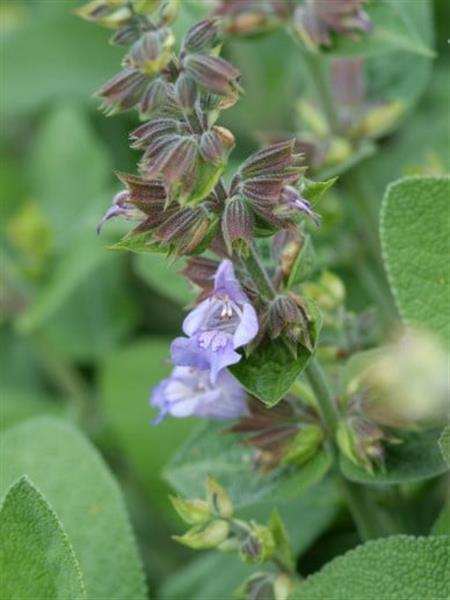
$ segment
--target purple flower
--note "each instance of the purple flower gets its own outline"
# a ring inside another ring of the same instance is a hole
[[[172,360],[175,365],[188,366],[210,371],[210,379],[213,384],[217,381],[218,375],[226,367],[240,361],[241,355],[235,350],[248,343],[256,336],[259,327],[256,313],[235,276],[234,269],[231,261],[226,259],[221,262],[214,278],[214,288],[210,296],[198,305],[185,319],[183,325],[183,331],[188,337],[179,337],[174,340],[171,347]]]
[[[112,205],[105,213],[97,227],[97,234],[100,234],[103,225],[109,220],[116,217],[121,217],[127,220],[133,221],[139,221],[145,219],[145,214],[137,208],[130,200],[130,194],[128,190],[123,190],[114,197]]]
[[[313,210],[310,203],[300,195],[300,193],[292,186],[288,185],[283,187],[280,197],[279,214],[296,212],[300,211],[309,216],[316,226],[320,226],[320,216],[316,213]]]
[[[158,423],[168,414],[177,417],[183,417],[194,416],[218,420],[225,419],[235,419],[248,414],[246,402],[246,393],[239,383],[226,369],[220,373],[215,384],[211,383],[208,371],[204,371],[194,368],[176,366],[169,378],[165,379],[153,390],[150,402],[152,406],[161,410],[154,423]]]

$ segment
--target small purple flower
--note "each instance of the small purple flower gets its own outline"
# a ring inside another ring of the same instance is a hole
[[[152,406],[160,410],[159,416],[155,419],[155,423],[159,423],[165,416],[169,414],[175,417],[185,417],[194,416],[218,420],[235,419],[248,414],[246,402],[246,393],[240,384],[226,369],[220,373],[215,384],[211,384],[209,372],[194,368],[176,366],[169,378],[165,379],[153,390],[150,402]]]
[[[300,195],[300,193],[292,186],[288,185],[283,187],[280,197],[280,203],[279,208],[280,212],[295,212],[300,211],[309,216],[316,226],[320,226],[320,216],[314,212],[310,203]]]
[[[126,220],[135,221],[143,220],[145,218],[145,214],[136,207],[130,200],[130,194],[128,190],[122,190],[114,196],[112,205],[105,213],[97,227],[97,234],[100,234],[103,225],[109,220],[116,217],[121,217]]]
[[[188,366],[209,370],[212,384],[216,382],[219,374],[225,367],[238,363],[242,356],[235,350],[248,343],[256,336],[259,327],[256,312],[243,291],[235,275],[231,261],[226,259],[221,262],[214,278],[214,288],[210,296],[198,305],[186,318],[183,323],[183,331],[188,337],[179,337],[174,340],[171,347],[172,360],[175,365]]]

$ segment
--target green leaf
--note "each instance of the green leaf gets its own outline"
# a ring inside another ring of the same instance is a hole
[[[430,533],[435,536],[439,535],[443,535],[450,536],[450,502],[448,498],[446,503],[435,522]]]
[[[288,289],[292,289],[296,285],[308,278],[316,267],[318,262],[316,253],[310,235],[305,235],[303,245],[294,262],[288,278],[287,287]]]
[[[424,538],[402,535],[368,542],[333,560],[318,573],[311,576],[301,583],[291,597],[294,600],[345,600],[354,599],[377,600],[381,599],[400,600],[417,598],[431,600],[447,597],[450,581],[448,566],[448,540],[444,537]]]
[[[2,542],[0,549],[0,563],[2,594],[4,598],[23,600],[81,600],[86,598],[86,593],[79,564],[71,544],[57,516],[46,500],[25,475],[9,488],[4,498],[0,511],[0,535]]]
[[[379,471],[372,474],[351,462],[344,456],[340,456],[340,464],[343,474],[350,480],[363,483],[371,483],[394,484],[416,481],[433,477],[445,472],[447,467],[440,453],[438,445],[439,431],[434,430],[418,433],[411,433],[405,437],[405,442],[398,444],[386,445],[385,472]]]
[[[71,246],[71,242],[81,234],[89,232],[94,238],[95,227],[103,208],[101,195],[111,177],[108,155],[106,150],[95,136],[84,113],[74,106],[64,105],[53,110],[45,119],[34,142],[31,154],[30,170],[33,186],[33,193],[40,207],[54,229],[56,248],[66,248]]]
[[[135,269],[138,275],[154,289],[164,296],[174,301],[183,306],[193,300],[195,295],[192,288],[188,283],[186,279],[179,274],[185,263],[182,258],[173,262],[167,260],[164,256],[156,254],[146,254],[145,256],[141,255],[136,257],[134,263]]]
[[[317,485],[311,488],[303,495],[286,502],[274,503],[270,498],[261,504],[253,505],[239,512],[239,518],[266,523],[275,507],[281,513],[289,535],[289,540],[296,555],[302,554],[329,525],[337,513],[339,504],[339,495],[332,479],[327,478]],[[190,597],[199,600],[209,600],[217,598],[231,598],[240,583],[253,573],[261,570],[261,566],[253,566],[245,564],[235,555],[230,555],[215,552],[200,556],[181,568],[164,582],[161,591],[161,600],[185,600]],[[210,573],[216,574],[211,578]]]
[[[3,60],[3,75],[8,84],[1,95],[0,108],[1,115],[22,114],[27,111],[34,111],[46,102],[63,101],[77,101],[96,106],[90,96],[105,80],[116,72],[123,54],[123,49],[112,47],[106,42],[110,33],[85,22],[71,14],[71,10],[81,5],[77,0],[67,0],[63,3],[48,1],[39,3],[31,2],[20,2],[20,10],[15,29],[8,35],[2,35],[1,53]]]
[[[332,55],[353,56],[368,56],[395,50],[401,50],[432,59],[436,55],[430,46],[429,32],[431,21],[431,10],[428,0],[417,0],[413,3],[401,2],[397,0],[378,0],[367,5],[367,10],[373,25],[372,31],[366,34],[360,34],[359,39],[349,36],[336,36],[331,51]]]
[[[261,400],[268,406],[273,406],[278,403],[289,390],[305,366],[311,354],[305,347],[299,346],[296,360],[282,340],[274,340],[274,341],[262,343],[253,351],[249,357],[244,358],[230,369],[233,374],[247,390],[247,391]]]
[[[450,467],[450,425],[447,425],[443,431],[439,439],[439,445],[443,458]]]
[[[235,507],[240,507],[261,501],[264,497],[269,496],[273,502],[304,494],[308,489],[322,479],[330,467],[331,459],[328,453],[322,450],[312,459],[300,467],[294,466],[282,466],[267,474],[263,474],[254,466],[254,450],[239,442],[242,437],[226,430],[223,424],[209,423],[201,425],[179,449],[164,471],[165,478],[183,497],[192,498],[203,497],[206,479],[209,473],[229,492]]]
[[[82,569],[88,598],[108,598],[120,600],[127,598],[142,600],[146,598],[142,568],[120,491],[100,456],[87,440],[73,427],[65,422],[50,418],[36,418],[7,430],[3,435],[2,446],[2,467],[0,475],[0,490],[5,490],[10,484],[24,473],[29,475],[42,492],[55,511],[70,539]]]
[[[131,296],[125,269],[125,256],[114,256],[103,250],[107,258],[90,274],[86,277],[69,293],[64,302],[45,322],[45,334],[55,350],[74,359],[86,362],[90,360],[102,357],[113,350],[135,325],[136,317],[136,308],[134,300]]]
[[[37,390],[30,390],[25,388],[11,387],[2,385],[2,398],[0,414],[0,431],[30,418],[43,414],[59,416],[62,416],[66,408],[65,404],[60,398],[55,399],[44,393]]]
[[[112,430],[119,446],[135,472],[153,506],[157,506],[173,519],[174,513],[168,502],[167,495],[170,489],[161,479],[161,470],[178,445],[182,442],[193,428],[195,421],[191,419],[167,418],[156,427],[151,422],[158,412],[148,405],[149,390],[169,374],[172,367],[167,364],[170,339],[157,338],[145,339],[124,348],[108,357],[103,364],[100,374],[100,390],[102,410],[105,418]]]
[[[30,333],[52,316],[77,289],[84,280],[111,257],[91,231],[84,239],[80,240],[62,256],[50,278],[49,282],[41,289],[35,300],[30,306],[20,317],[17,324],[21,332]]]
[[[411,177],[395,182],[388,187],[382,206],[380,231],[385,263],[390,284],[401,315],[407,324],[427,328],[440,335],[447,341],[450,331],[450,276],[448,268],[448,259],[450,248],[450,222],[448,218],[450,190],[450,177]]]

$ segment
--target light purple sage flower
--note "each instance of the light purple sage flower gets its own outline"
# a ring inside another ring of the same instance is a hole
[[[130,200],[130,194],[128,190],[123,190],[115,195],[111,206],[105,213],[97,227],[97,234],[100,234],[102,228],[105,223],[111,219],[117,217],[121,217],[127,220],[134,221],[144,220],[145,214],[136,207]]]
[[[188,366],[210,371],[210,378],[213,385],[217,380],[219,373],[226,367],[240,361],[241,355],[235,351],[249,342],[256,336],[259,328],[256,312],[236,279],[232,262],[226,258],[220,264],[214,277],[214,288],[210,296],[189,313],[183,323],[183,331],[188,337],[179,337],[174,340],[171,347],[172,360],[175,365]]]
[[[208,371],[204,371],[194,368],[176,366],[169,377],[160,382],[153,390],[150,401],[151,405],[161,411],[155,420],[155,424],[160,422],[168,413],[174,417],[185,417],[194,416],[216,420],[235,419],[248,414],[246,402],[246,393],[236,379],[226,370],[221,371],[215,384],[211,383]]]
[[[302,197],[298,191],[292,186],[288,185],[283,187],[280,197],[280,203],[278,209],[280,213],[302,212],[312,219],[316,226],[320,226],[320,216],[314,212],[309,201]]]

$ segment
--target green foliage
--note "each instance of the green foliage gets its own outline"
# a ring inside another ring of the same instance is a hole
[[[384,200],[381,217],[381,236],[386,266],[391,286],[400,312],[406,323],[428,328],[447,340],[450,332],[449,315],[450,282],[448,270],[450,227],[448,218],[450,182],[449,177],[412,177],[400,181],[389,186]]]
[[[55,511],[71,541],[82,571],[88,598],[145,598],[145,587],[141,565],[119,489],[97,452],[77,430],[62,421],[49,418],[37,418],[11,428],[3,434],[2,448],[3,454],[3,467],[0,477],[0,490],[5,490],[16,479],[26,473],[40,489]]]
[[[0,552],[0,564],[2,587],[2,593],[5,598],[21,600],[47,600],[51,598],[56,600],[82,600],[87,597],[79,565],[72,546],[55,512],[25,475],[11,486],[4,497],[0,512],[0,534],[2,541]]]
[[[169,264],[167,260],[164,256],[156,254],[147,254],[144,256],[140,255],[135,258],[134,265],[137,274],[155,290],[162,295],[174,301],[179,305],[184,306],[194,299],[193,289],[188,283],[180,274],[180,272],[184,266],[184,262],[181,258]]]
[[[2,37],[3,76],[9,83],[1,97],[0,114],[21,114],[34,111],[45,103],[61,99],[86,103],[94,90],[116,69],[121,57],[121,51],[107,45],[107,33],[93,27],[87,27],[71,13],[70,9],[79,6],[79,2],[75,0],[60,3],[44,0],[42,9],[36,10],[33,2],[9,3],[11,9],[16,8],[16,13],[11,15],[10,32]]]
[[[264,475],[257,470],[252,459],[254,451],[247,446],[239,443],[239,436],[226,431],[223,424],[210,424],[200,425],[187,441],[176,453],[165,470],[165,476],[168,482],[182,495],[190,498],[201,497],[206,476],[210,474],[220,482],[231,496],[235,506],[240,507],[257,502],[270,495],[273,501],[286,499],[295,495],[299,496],[323,478],[330,466],[331,458],[325,450],[320,451],[309,461],[300,467],[294,466],[283,466],[270,473]]]
[[[62,416],[67,410],[66,404],[59,398],[53,398],[47,394],[37,391],[24,388],[13,387],[2,385],[2,396],[0,426],[1,430],[5,429],[30,418],[43,414],[58,416]]]
[[[310,356],[310,352],[303,346],[298,347],[298,357],[294,358],[286,344],[281,340],[276,340],[269,343],[263,343],[254,350],[248,358],[231,367],[231,371],[248,391],[260,399],[268,406],[273,406],[278,403],[291,387],[305,366]]]
[[[447,425],[441,435],[439,439],[439,446],[443,457],[447,464],[450,465],[450,426]]]
[[[341,455],[340,464],[343,473],[349,480],[365,483],[372,483],[395,484],[416,481],[437,476],[445,472],[447,467],[440,453],[438,445],[439,431],[431,430],[432,431],[417,432],[406,435],[403,442],[399,444],[386,445],[385,470],[376,470],[373,474],[351,462],[345,457]]]
[[[446,597],[450,581],[448,567],[448,541],[443,537],[417,538],[410,536],[393,536],[389,538],[369,542],[335,559],[323,568],[321,572],[310,577],[300,584],[292,596],[292,600],[321,600],[325,598],[331,600],[364,598],[368,600],[377,600],[382,597],[391,600],[402,600],[406,598],[421,598],[432,600]]]
[[[160,478],[161,469],[178,446],[193,428],[193,420],[168,418],[157,426],[152,426],[151,421],[158,412],[149,406],[147,399],[152,386],[157,385],[161,379],[168,376],[171,369],[167,362],[170,340],[166,338],[154,338],[144,339],[113,354],[104,362],[100,377],[100,386],[102,410],[107,423],[111,428],[119,446],[142,484],[152,504],[173,516],[173,510],[168,506],[167,495],[169,489]],[[128,407],[124,411],[124,398]]]
[[[370,4],[367,10],[373,24],[372,31],[368,34],[361,35],[359,41],[351,37],[338,36],[332,50],[333,54],[344,56],[366,56],[383,53],[394,50],[401,50],[429,58],[434,58],[434,53],[430,46],[429,32],[432,17],[430,3],[425,0],[418,0],[413,3],[399,2],[395,0],[379,0]]]

